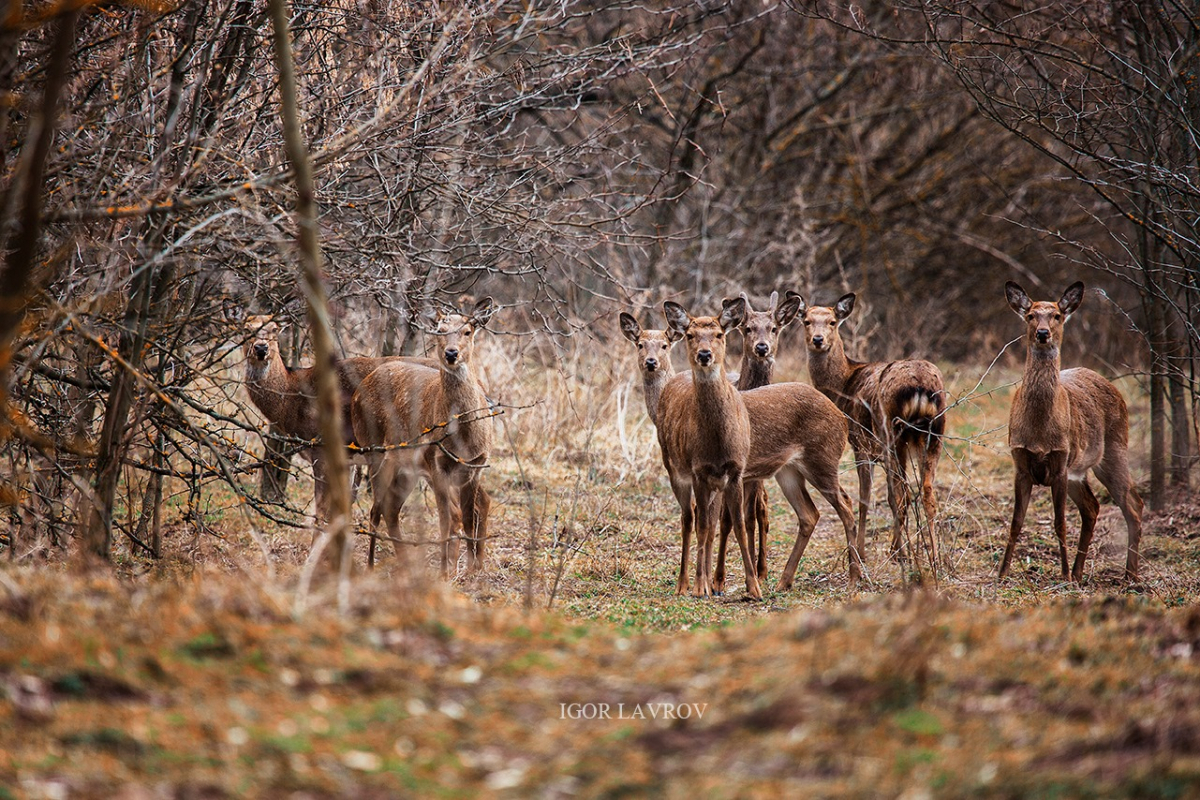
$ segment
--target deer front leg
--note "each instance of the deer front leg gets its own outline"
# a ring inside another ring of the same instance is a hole
[[[750,552],[745,522],[744,505],[744,494],[741,478],[730,479],[724,491],[724,505],[728,509],[743,560],[747,597],[754,600],[762,600],[762,594],[758,579],[755,562]]]
[[[456,568],[458,559],[459,544],[457,535],[452,526],[452,520],[453,494],[443,480],[434,479],[432,488],[434,492],[439,519],[439,532],[441,555],[441,574],[443,578],[450,578],[451,568]],[[464,507],[463,513],[465,521],[467,513]]]
[[[1002,580],[1008,573],[1018,540],[1021,533],[1028,506],[1033,483],[1032,475],[1029,470],[1028,453],[1023,450],[1013,450],[1012,455],[1014,466],[1014,507],[1009,539],[997,579]]]
[[[733,527],[728,506],[722,505],[720,523],[720,531],[717,560],[713,578],[713,594],[718,595],[723,595],[725,591],[726,576],[725,567],[728,537]]]
[[[680,506],[681,550],[681,557],[675,594],[680,595],[687,593],[689,589],[688,571],[691,540],[694,521],[691,487],[672,482],[672,489]]]
[[[697,543],[696,566],[696,584],[692,591],[692,595],[698,597],[707,597],[712,594],[710,561],[712,544],[715,537],[716,520],[714,518],[717,512],[716,503],[717,495],[708,487],[698,487],[695,492]]]

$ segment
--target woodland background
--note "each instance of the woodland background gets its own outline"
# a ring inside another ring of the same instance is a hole
[[[210,683],[244,670],[221,690],[252,704],[258,666],[298,675],[287,697],[409,691],[384,676],[411,669],[431,694],[396,713],[478,701],[502,719],[515,707],[487,682],[436,694],[445,666],[506,665],[551,706],[580,696],[566,675],[599,661],[617,671],[642,669],[612,632],[583,635],[558,620],[483,623],[470,608],[408,608],[380,582],[415,576],[364,577],[354,598],[308,593],[304,563],[311,488],[286,476],[290,443],[272,437],[241,387],[242,313],[272,313],[286,325],[288,360],[309,365],[324,348],[343,355],[416,354],[424,347],[416,317],[428,306],[491,295],[503,306],[478,344],[489,383],[506,412],[498,421],[504,540],[490,577],[467,588],[477,601],[567,604],[569,615],[660,631],[743,620],[745,610],[668,598],[675,525],[616,316],[625,309],[657,328],[663,299],[714,310],[725,296],[795,289],[816,304],[859,293],[849,332],[860,358],[931,357],[982,410],[956,409],[956,447],[989,451],[993,461],[945,466],[952,552],[961,553],[953,596],[999,603],[985,611],[899,599],[692,639],[640,640],[632,652],[651,666],[694,646],[693,664],[718,650],[736,720],[628,739],[644,761],[622,777],[595,766],[577,786],[712,787],[746,752],[716,757],[732,726],[759,744],[820,752],[806,767],[814,791],[875,791],[934,781],[929,754],[976,769],[990,747],[997,766],[945,791],[973,791],[1025,797],[1042,777],[1071,771],[1067,791],[1158,795],[1193,785],[1200,712],[1188,695],[1200,646],[1199,618],[1153,606],[1194,604],[1197,511],[1188,486],[1196,459],[1200,275],[1200,25],[1193,4],[1168,0],[1020,2],[556,2],[188,0],[181,2],[6,2],[0,9],[0,552],[4,560],[0,667],[14,719],[23,715],[14,663],[33,660],[51,698],[143,703],[178,691],[149,662]],[[1089,298],[1067,328],[1063,365],[1089,365],[1118,380],[1135,414],[1136,479],[1155,510],[1148,601],[1098,599],[1034,575],[1010,592],[982,585],[1008,507],[1003,388],[1019,377],[1021,328],[1002,298],[1009,278],[1044,300],[1083,279]],[[7,748],[87,748],[132,770],[210,739],[209,782],[233,794],[244,764],[229,754],[250,723],[213,719],[171,744],[130,726],[61,730],[63,716]],[[555,776],[531,739],[521,759],[484,741],[448,766],[434,757],[441,728],[428,726],[375,767],[398,770],[410,790],[442,785],[448,769],[473,788],[511,789],[512,769],[546,786]],[[320,779],[296,766],[293,736],[279,727],[256,760],[279,771],[247,779],[335,794],[354,756]],[[138,624],[172,642],[123,674],[72,619],[116,631]],[[755,638],[779,635],[773,651],[811,664],[811,681],[794,693],[788,664],[743,663]],[[823,603],[838,556],[821,556],[800,597],[771,603]],[[1060,740],[969,727],[997,710]],[[1069,596],[1014,632],[1005,604],[1039,606],[1046,591]],[[342,653],[300,622],[341,630],[348,607],[360,622]],[[603,766],[620,746],[603,731],[572,755]],[[844,761],[887,740],[884,779]],[[296,80],[288,81],[274,44],[281,17],[289,26]],[[825,739],[803,720],[826,713],[852,741]],[[173,590],[137,577],[227,574]],[[783,376],[804,380],[801,343],[791,336]],[[979,683],[942,681],[944,663],[971,663]],[[129,776],[101,766],[80,782],[118,788]],[[574,652],[566,673],[554,673],[536,647]],[[822,659],[863,645],[858,673]],[[76,583],[53,566],[79,562],[101,583]],[[745,697],[743,677],[758,667],[768,695]],[[697,749],[710,754],[693,775],[676,760]],[[33,762],[0,764],[0,790]],[[1003,659],[974,647],[999,638],[1013,647]],[[669,692],[674,677],[641,672],[645,685]],[[1106,673],[1095,665],[1107,651],[1129,659]],[[878,649],[843,632],[872,629]],[[324,740],[299,753],[316,765]],[[69,631],[50,643],[47,619]]]
[[[304,138],[311,153],[326,281],[338,351],[359,356],[415,351],[414,311],[433,301],[490,293],[508,307],[495,329],[510,341],[505,356],[553,369],[572,348],[613,341],[618,309],[653,309],[668,297],[707,307],[731,293],[793,287],[818,303],[857,290],[870,320],[859,333],[875,358],[905,354],[987,364],[1017,332],[1000,295],[1004,278],[1050,298],[1075,278],[1103,290],[1082,315],[1063,360],[1141,376],[1153,404],[1151,497],[1160,506],[1167,480],[1184,485],[1194,458],[1197,321],[1197,127],[1200,123],[1196,20],[1184,3],[1056,2],[1026,14],[1016,4],[500,3],[362,3],[295,4],[291,20]],[[209,391],[240,331],[223,320],[228,307],[276,313],[294,325],[290,358],[307,364],[293,194],[267,7],[252,0],[170,4],[11,3],[0,40],[0,208],[5,247],[4,376],[10,399],[3,459],[10,520],[25,508],[25,539],[63,545],[81,520],[57,498],[113,482],[157,498],[161,476],[231,481],[238,454],[224,431],[247,420],[218,412]],[[143,540],[155,501],[100,515],[96,524]]]

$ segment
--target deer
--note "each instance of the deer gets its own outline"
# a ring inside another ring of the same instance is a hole
[[[839,329],[855,308],[856,294],[844,294],[833,307],[809,306],[798,293],[788,293],[800,301],[800,318],[805,329],[810,378],[814,387],[830,398],[849,419],[849,440],[855,455],[860,497],[858,541],[864,542],[871,499],[873,465],[880,463],[884,466],[893,525],[891,553],[905,563],[904,532],[910,495],[905,477],[910,458],[918,464],[930,562],[936,576],[938,560],[938,544],[935,525],[938,506],[933,486],[945,428],[946,392],[941,372],[933,363],[923,360],[902,360],[887,362],[860,362],[847,358]]]
[[[797,517],[797,537],[776,588],[784,592],[791,588],[796,570],[820,516],[806,485],[811,484],[833,506],[845,530],[849,555],[850,586],[861,577],[861,544],[855,542],[854,520],[848,495],[841,489],[837,467],[847,442],[847,421],[834,404],[812,387],[801,383],[780,383],[738,393],[750,419],[751,445],[743,479],[763,481],[774,477]],[[658,406],[660,446],[665,416],[690,414],[685,401],[693,376],[682,375],[672,378],[663,388]],[[687,570],[693,517],[677,490],[681,506],[681,532],[683,543],[676,594],[688,592]],[[710,590],[723,591],[725,583],[724,562],[718,561]],[[737,315],[745,303],[739,299],[723,305],[722,315]],[[702,541],[697,558],[707,560]],[[664,448],[664,465],[671,458]],[[729,519],[730,524],[736,532],[736,519]]]
[[[778,290],[771,293],[766,311],[755,311],[745,293],[739,295],[745,306],[745,315],[740,326],[743,338],[742,359],[736,386],[740,392],[771,384],[778,344],[781,331],[795,320],[799,309],[799,300],[789,297],[780,305]],[[753,480],[744,482],[746,525],[751,556],[755,561],[760,582],[767,577],[767,541],[769,530],[769,509],[765,487],[762,481]],[[718,553],[718,570],[722,575],[731,523],[727,513],[722,518],[720,541]],[[755,548],[755,528],[758,535],[757,555]],[[726,299],[723,303],[723,307],[734,301]]]
[[[739,391],[755,388],[770,383],[780,331],[795,319],[797,307],[795,303],[778,304],[778,292],[772,292],[767,311],[755,311],[744,292],[740,297],[746,308],[744,319],[739,325],[744,341],[741,367],[734,384]],[[671,347],[682,338],[680,334],[669,328],[665,330],[644,329],[632,315],[622,312],[619,316],[621,333],[637,347],[648,416],[655,425],[658,401],[664,387],[675,374],[670,358]],[[766,539],[769,528],[767,500],[761,480],[744,484],[745,516],[749,548],[760,582],[766,579]],[[723,565],[732,522],[723,506],[718,561]],[[757,556],[754,537],[755,526],[758,531]],[[722,304],[725,308],[735,301],[726,299]],[[720,594],[724,587],[713,587]]]
[[[382,365],[366,376],[352,398],[351,413],[355,439],[367,450],[373,496],[370,519],[373,532],[382,520],[392,540],[399,541],[399,515],[418,478],[423,476],[435,494],[441,539],[441,571],[444,577],[458,560],[458,542],[455,533],[455,508],[461,509],[462,526],[467,544],[467,571],[472,574],[483,567],[491,499],[480,479],[487,466],[493,442],[490,405],[473,368],[476,331],[485,326],[498,308],[490,296],[478,301],[470,312],[435,312],[427,317],[436,343],[437,368],[397,361]]]
[[[715,539],[719,499],[729,511],[734,532],[743,558],[747,598],[759,600],[762,595],[755,567],[749,554],[743,507],[743,475],[750,456],[751,434],[749,415],[740,394],[725,375],[726,333],[739,324],[746,313],[744,301],[724,308],[719,317],[692,317],[683,306],[668,300],[663,306],[669,329],[686,342],[691,379],[678,375],[664,386],[656,410],[656,427],[664,465],[681,511],[682,556],[676,594],[688,591],[687,575],[693,515],[698,536],[695,597],[712,596],[711,542]]]
[[[1138,580],[1141,516],[1144,506],[1131,478],[1128,460],[1128,410],[1123,396],[1110,381],[1088,368],[1060,369],[1064,324],[1083,302],[1085,288],[1082,282],[1071,283],[1058,301],[1032,301],[1024,289],[1011,280],[1005,283],[1006,302],[1025,322],[1026,363],[1022,382],[1015,391],[1010,412],[1008,441],[1014,466],[1014,504],[1010,535],[997,579],[1006,577],[1022,530],[1033,485],[1050,486],[1063,579],[1080,583],[1099,510],[1099,502],[1087,482],[1090,470],[1107,489],[1123,514],[1129,537],[1124,578],[1130,582]],[[1068,495],[1080,512],[1081,524],[1078,548],[1072,568],[1068,571],[1065,510]]]
[[[299,450],[301,455],[313,468],[315,503],[319,520],[326,518],[326,479],[323,454],[319,445],[320,427],[317,415],[315,381],[312,367],[290,368],[284,364],[279,348],[280,325],[272,315],[248,315],[245,319],[246,340],[243,349],[245,360],[245,386],[252,402],[269,421],[276,424],[288,436],[314,443]],[[395,360],[403,360],[427,366],[436,366],[436,361],[428,358],[394,357],[376,358],[357,357],[339,360],[335,364],[342,402],[344,442],[348,445],[354,443],[350,412],[351,400],[363,378],[383,363]]]

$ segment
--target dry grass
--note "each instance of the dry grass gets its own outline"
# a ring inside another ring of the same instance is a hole
[[[500,420],[500,448],[486,482],[495,500],[487,571],[448,586],[408,569],[388,549],[379,569],[342,587],[299,588],[308,535],[261,522],[223,491],[206,492],[198,509],[207,531],[169,508],[168,561],[158,565],[122,554],[116,578],[76,577],[54,563],[0,570],[0,678],[9,698],[0,704],[0,796],[393,796],[397,794],[688,795],[930,796],[1195,796],[1200,789],[1200,611],[1197,607],[1200,506],[1186,498],[1164,514],[1147,514],[1142,584],[1122,586],[1124,525],[1107,504],[1084,585],[1072,587],[1057,577],[1046,492],[1037,493],[1013,576],[1002,585],[993,581],[1007,533],[1011,477],[1003,434],[1013,371],[946,370],[958,398],[940,474],[946,565],[938,582],[919,589],[883,555],[890,519],[877,495],[866,582],[849,593],[842,536],[827,507],[791,591],[771,592],[794,532],[792,515],[772,487],[771,573],[764,603],[741,602],[741,564],[732,564],[731,597],[705,600],[673,596],[678,557],[678,511],[665,483],[627,351],[601,354],[586,346],[559,354],[554,369],[535,367],[548,353],[532,348],[488,363],[490,394],[513,408]],[[563,719],[563,703],[626,704],[707,704],[702,719]],[[418,495],[404,518],[406,536],[427,537],[434,528],[429,499]],[[1136,398],[1134,450],[1145,453],[1144,402]],[[803,378],[803,363],[785,359],[780,375]],[[292,499],[303,506],[311,488],[301,480]],[[846,488],[855,495],[849,453],[843,465]]]

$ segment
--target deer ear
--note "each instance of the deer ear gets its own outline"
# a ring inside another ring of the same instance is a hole
[[[1063,314],[1068,316],[1076,311],[1084,299],[1085,287],[1081,281],[1077,281],[1068,287],[1059,301],[1058,305]]]
[[[768,308],[768,312],[775,312],[777,308],[779,295],[778,291],[774,290],[771,295],[769,301]]]
[[[748,304],[743,294],[743,296],[737,298],[724,300],[722,310],[718,320],[723,330],[727,331],[741,324],[745,318]]]
[[[619,316],[619,324],[621,332],[625,338],[636,344],[641,333],[641,326],[633,316],[625,312],[621,312]]]
[[[1029,297],[1023,288],[1013,281],[1007,281],[1005,284],[1005,295],[1010,308],[1023,319],[1031,307],[1032,303]]]
[[[225,297],[222,303],[222,316],[225,321],[232,323],[241,323],[247,320],[246,306],[236,302],[233,298]]]
[[[840,321],[845,319],[850,315],[853,310],[856,299],[856,294],[852,293],[848,293],[840,298],[835,305],[835,317]]]
[[[686,332],[691,320],[691,318],[687,311],[679,304],[671,301],[666,301],[663,305],[664,314],[665,314],[669,329],[677,333],[682,337]]]
[[[672,344],[676,343],[682,339],[684,335],[682,332],[669,327],[665,332],[665,333],[669,342]]]
[[[472,320],[477,327],[485,327],[487,323],[499,308],[491,296],[486,296],[476,303],[471,315]]]
[[[775,309],[774,318],[778,326],[781,328],[785,327],[794,321],[799,314],[804,310],[804,303],[801,296],[790,291],[784,301]],[[777,293],[773,297],[777,297]]]
[[[806,302],[800,294],[792,290],[788,290],[785,296],[786,298],[785,303],[794,299],[797,303],[797,315],[803,315],[808,309]]]

